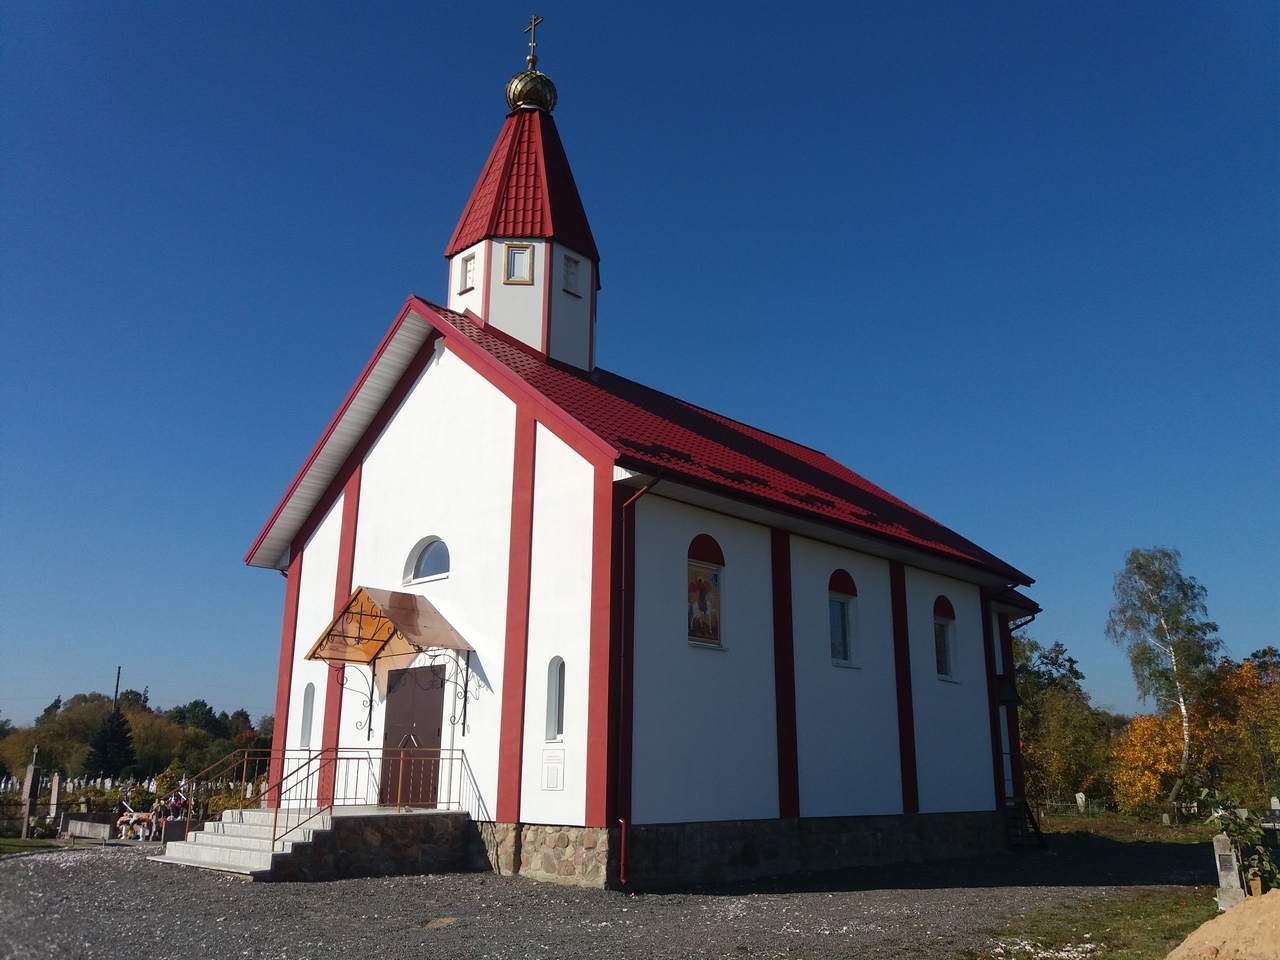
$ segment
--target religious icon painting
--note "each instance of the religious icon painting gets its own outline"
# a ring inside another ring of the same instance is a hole
[[[691,642],[718,644],[721,642],[720,617],[721,568],[709,564],[690,562],[688,566],[688,614],[689,620],[688,637]]]

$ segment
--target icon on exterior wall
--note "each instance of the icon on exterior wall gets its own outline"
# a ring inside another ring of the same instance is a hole
[[[720,620],[721,569],[713,565],[691,562],[688,566],[689,641],[716,644],[721,643]]]

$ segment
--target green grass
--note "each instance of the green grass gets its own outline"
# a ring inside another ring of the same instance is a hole
[[[1062,906],[1034,912],[1013,928],[998,930],[992,934],[999,943],[1011,946],[1017,941],[1032,941],[1036,951],[1006,949],[1005,956],[1020,958],[1035,957],[1038,951],[1055,951],[1071,945],[1096,944],[1098,948],[1091,956],[1100,960],[1161,960],[1193,930],[1218,914],[1212,886],[1176,889],[1117,889],[1099,890],[1098,896],[1072,906]],[[968,954],[974,960],[982,954]]]
[[[60,847],[65,845],[55,840],[26,840],[15,838],[0,838],[0,856],[32,852]]]
[[[1063,816],[1045,817],[1039,822],[1045,834],[1080,832],[1090,833],[1115,840],[1127,842],[1138,841],[1151,841],[1181,843],[1197,843],[1209,841],[1218,830],[1214,825],[1194,821],[1166,826],[1158,821],[1147,821],[1115,813],[1105,813],[1098,816],[1086,818]]]

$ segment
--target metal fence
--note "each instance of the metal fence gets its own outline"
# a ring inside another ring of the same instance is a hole
[[[1108,811],[1104,801],[1086,799],[1082,805],[1076,799],[1070,800],[1040,801],[1036,804],[1037,814],[1040,818],[1055,817],[1096,817]]]

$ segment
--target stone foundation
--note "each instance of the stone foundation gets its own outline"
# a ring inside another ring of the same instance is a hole
[[[601,828],[483,822],[477,824],[479,839],[483,846],[483,855],[494,872],[505,875],[520,875],[542,881],[568,885],[603,888],[608,874],[611,844],[609,831]]]
[[[474,827],[467,813],[433,812],[425,814],[382,814],[366,816],[334,816],[329,830],[316,830],[311,841],[294,844],[290,856],[274,858],[269,879],[273,881],[329,881],[349,878],[456,872],[476,868],[470,858]]]
[[[1004,823],[998,810],[957,813],[628,825],[626,841],[625,885],[619,882],[619,863],[610,863],[609,886],[629,890],[659,890],[907,861],[914,862],[984,856],[1006,851]],[[613,828],[611,850],[620,851],[619,828]]]
[[[1006,851],[1005,825],[998,810],[956,813],[628,825],[623,865],[620,827],[610,829],[485,822],[479,823],[472,861],[476,868],[560,884],[630,890],[662,890],[882,864],[986,856]]]

